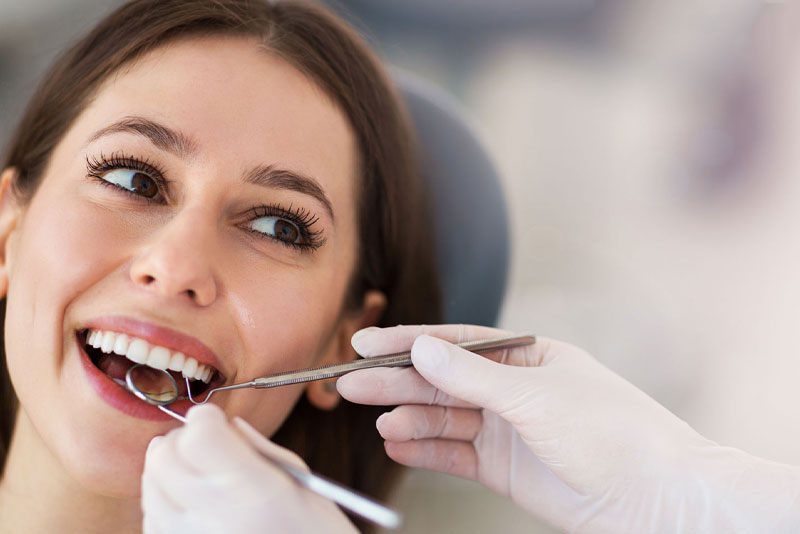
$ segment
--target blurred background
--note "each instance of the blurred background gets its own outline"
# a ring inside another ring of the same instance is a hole
[[[359,28],[387,62],[430,80],[452,94],[499,167],[509,208],[513,258],[500,327],[564,339],[583,347],[715,441],[778,461],[800,464],[800,394],[796,336],[800,335],[800,166],[800,67],[796,9],[788,3],[747,0],[696,0],[692,2],[560,0],[345,0],[331,5]],[[37,79],[58,51],[120,2],[93,0],[0,0],[0,146],[4,146]],[[410,472],[395,500],[407,513],[406,533],[554,532],[475,484],[440,475]]]

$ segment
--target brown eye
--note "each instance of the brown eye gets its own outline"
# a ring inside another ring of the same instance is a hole
[[[145,174],[141,173],[135,173],[131,181],[131,191],[141,195],[147,198],[153,198],[158,192],[157,185],[153,179]]]
[[[135,170],[122,168],[120,169],[115,169],[104,174],[102,179],[121,188],[148,199],[154,198],[159,192],[158,185],[155,179],[144,173]]]
[[[279,240],[289,243],[299,243],[301,234],[297,226],[291,222],[281,218],[272,216],[264,216],[253,220],[250,224],[252,230],[262,233]]]
[[[279,239],[290,242],[295,242],[299,236],[299,232],[297,228],[292,224],[287,221],[278,219],[275,223],[275,234]]]

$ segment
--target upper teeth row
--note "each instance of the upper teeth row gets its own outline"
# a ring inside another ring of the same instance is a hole
[[[199,364],[197,360],[192,357],[187,357],[183,353],[171,351],[164,347],[150,344],[142,339],[115,332],[90,329],[87,334],[87,344],[106,353],[112,352],[121,355],[138,364],[144,364],[153,368],[163,370],[167,369],[180,372],[186,377],[208,383],[215,370],[206,364]]]

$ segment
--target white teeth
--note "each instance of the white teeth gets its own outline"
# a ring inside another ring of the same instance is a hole
[[[89,330],[86,337],[86,344],[107,353],[113,352],[126,357],[135,363],[147,365],[156,369],[176,371],[191,379],[200,380],[208,383],[215,372],[213,368],[205,364],[201,364],[194,358],[185,356],[183,352],[173,352],[164,347],[152,345],[142,339],[129,337],[128,335],[109,331]]]
[[[102,332],[98,331],[94,337],[90,345],[94,348],[100,348],[101,342],[102,342],[103,334]]]
[[[182,371],[184,365],[185,357],[183,353],[179,352],[175,352],[171,356],[168,367],[170,370],[177,371]]]
[[[111,332],[104,332],[101,343],[101,351],[105,353],[110,353],[114,346],[116,337],[115,333]]]
[[[126,356],[127,358],[136,363],[143,364],[147,361],[150,346],[143,340],[134,338],[130,344]]]
[[[146,364],[156,369],[166,369],[170,360],[170,351],[164,347],[156,346],[151,349],[151,350],[147,358]]]
[[[197,370],[198,363],[196,359],[189,357],[185,358],[184,366],[182,370],[182,374],[190,379],[193,378]]]
[[[206,368],[206,366],[201,364],[202,365],[199,365],[194,377],[197,380],[202,380],[202,378],[205,374]]]
[[[114,345],[113,352],[120,355],[125,356],[127,353],[130,342],[130,340],[128,336],[124,334],[118,334]]]

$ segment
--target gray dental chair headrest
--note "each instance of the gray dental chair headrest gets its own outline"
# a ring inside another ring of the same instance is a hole
[[[446,323],[462,323],[494,325],[497,321],[506,286],[509,257],[509,230],[505,202],[498,174],[487,153],[470,130],[452,98],[429,83],[402,71],[392,71],[393,77],[406,101],[419,140],[424,175],[434,222],[437,252],[436,257],[442,285],[444,318]]]

